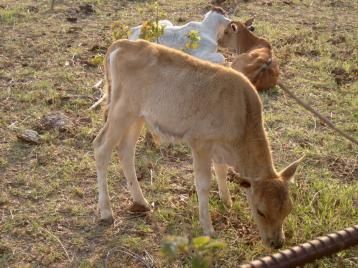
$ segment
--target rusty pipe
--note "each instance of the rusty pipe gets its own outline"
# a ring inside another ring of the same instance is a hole
[[[272,255],[261,258],[240,266],[242,268],[283,268],[296,267],[305,264],[348,248],[358,245],[358,224],[340,231],[326,235],[294,247],[279,252]]]

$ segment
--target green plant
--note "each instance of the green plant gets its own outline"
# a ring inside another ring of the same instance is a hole
[[[130,34],[130,30],[128,26],[124,24],[119,20],[113,23],[111,29],[112,27],[112,37],[114,41],[120,39],[128,38],[128,37]]]
[[[185,46],[186,46],[186,49],[196,49],[200,46],[200,42],[201,38],[199,32],[200,31],[195,30],[191,30],[188,34],[187,39],[188,37],[188,41]]]
[[[94,65],[101,65],[103,63],[104,57],[103,55],[99,54],[95,55],[92,59],[91,57],[91,63]]]
[[[175,236],[170,236],[165,239],[162,245],[162,253],[166,256],[172,259],[179,255],[184,256],[189,260],[193,268],[202,268],[211,267],[213,259],[212,258],[218,250],[222,249],[226,246],[225,243],[207,236],[202,236],[194,238],[190,241],[185,237]]]
[[[161,25],[158,21],[156,21],[150,20],[152,21],[147,21],[142,24],[141,32],[140,34],[140,38],[151,42],[156,41],[158,42],[158,38],[162,35],[163,35],[165,26]]]
[[[163,35],[165,26],[164,26],[159,23],[159,19],[165,17],[165,13],[159,9],[159,5],[157,1],[148,5],[146,12],[152,13],[155,12],[155,18],[146,21],[142,23],[141,32],[139,38],[152,42],[156,41],[158,43],[159,36]],[[129,37],[131,33],[130,28],[119,20],[112,23],[112,34],[113,40],[123,39]],[[143,16],[145,11],[139,7],[139,13]]]

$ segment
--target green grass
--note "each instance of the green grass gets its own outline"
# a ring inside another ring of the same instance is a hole
[[[160,253],[161,242],[167,235],[178,235],[192,238],[202,234],[198,218],[198,207],[193,180],[190,151],[185,145],[169,145],[151,146],[144,143],[145,130],[138,143],[136,155],[137,172],[146,197],[154,207],[153,212],[140,219],[126,212],[131,201],[117,155],[114,154],[108,177],[111,198],[116,221],[112,227],[106,228],[98,224],[96,177],[91,142],[103,124],[101,112],[87,110],[93,102],[90,97],[100,95],[92,87],[103,75],[102,66],[92,67],[85,64],[100,52],[92,49],[95,45],[105,48],[109,46],[112,36],[110,26],[116,20],[126,21],[129,26],[137,25],[152,16],[153,5],[145,1],[125,1],[101,0],[86,1],[96,6],[96,13],[90,16],[78,15],[78,23],[70,23],[66,19],[79,4],[71,0],[56,5],[53,13],[48,12],[48,3],[25,1],[5,0],[4,8],[0,7],[0,217],[0,267],[70,266],[79,267],[103,267],[107,254],[112,251],[107,261],[114,267],[123,266],[138,267],[138,262],[115,251],[120,245],[143,256],[145,250],[153,257],[157,267],[188,267],[190,262],[186,259],[167,260]],[[356,75],[358,57],[356,47],[358,35],[355,11],[358,7],[355,1],[328,1],[296,0],[290,5],[274,0],[271,6],[261,5],[259,1],[240,2],[240,8],[234,18],[242,20],[255,16],[256,32],[269,39],[280,62],[283,80],[297,94],[329,118],[340,128],[357,138],[358,103],[357,98],[358,87]],[[276,165],[279,170],[305,153],[306,157],[296,176],[296,182],[290,186],[294,203],[294,210],[285,223],[286,246],[291,246],[358,223],[358,188],[357,149],[321,123],[282,92],[278,87],[261,95],[264,105],[264,118]],[[235,202],[229,211],[221,203],[213,179],[210,204],[213,221],[219,237],[227,246],[217,254],[214,267],[232,267],[273,252],[262,245],[244,196],[236,181],[230,181],[229,187]],[[16,138],[16,129],[37,129],[42,117],[54,111],[62,111],[72,120],[74,128],[66,132],[52,129],[40,131],[43,142],[39,145],[24,144]],[[207,0],[186,1],[160,1],[162,10],[171,21],[200,19],[207,9]],[[356,267],[358,251],[354,248],[317,261],[307,267]],[[338,85],[332,71],[341,67],[347,74],[343,83]],[[232,1],[227,1],[226,8],[233,11]]]
[[[0,10],[0,22],[2,23],[11,25],[14,24],[23,18],[25,15],[23,11],[19,9],[15,8],[13,9],[6,9]]]

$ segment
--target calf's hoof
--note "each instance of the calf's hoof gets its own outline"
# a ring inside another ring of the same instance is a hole
[[[233,203],[231,199],[231,198],[227,199],[222,199],[223,204],[225,208],[229,209],[232,208]]]
[[[129,212],[134,213],[143,213],[147,212],[151,210],[149,206],[150,205],[144,205],[136,203],[133,203],[129,209]]]
[[[217,236],[217,234],[213,228],[212,230],[204,231],[204,235],[207,236],[211,237],[212,238],[216,238]]]
[[[105,218],[101,218],[100,221],[100,225],[107,226],[109,226],[113,224],[114,223],[114,219],[113,216],[112,216]]]
[[[219,192],[220,199],[221,201],[225,207],[226,208],[231,208],[233,204],[231,196],[229,192]]]

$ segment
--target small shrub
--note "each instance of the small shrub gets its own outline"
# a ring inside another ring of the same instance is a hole
[[[191,30],[188,35],[187,38],[189,39],[187,43],[186,44],[186,49],[196,49],[200,46],[200,42],[201,38],[199,34],[199,31],[195,30]]]
[[[190,241],[184,237],[172,236],[165,239],[162,245],[162,253],[170,259],[173,259],[179,255],[185,257],[191,264],[192,268],[201,268],[212,267],[213,256],[215,256],[216,251],[225,248],[226,244],[216,239],[212,239],[207,236],[202,236],[194,238]]]
[[[142,24],[142,26],[140,36],[140,38],[151,42],[158,41],[158,39],[162,34],[163,36],[165,26],[164,26],[158,23],[160,22],[154,21],[147,21]]]
[[[111,29],[112,27],[112,38],[115,42],[115,40],[128,38],[130,34],[130,30],[128,26],[124,24],[120,21],[118,20],[113,23]]]
[[[94,65],[101,65],[103,63],[104,57],[103,55],[99,54],[95,55],[92,59],[91,57],[91,63]]]

